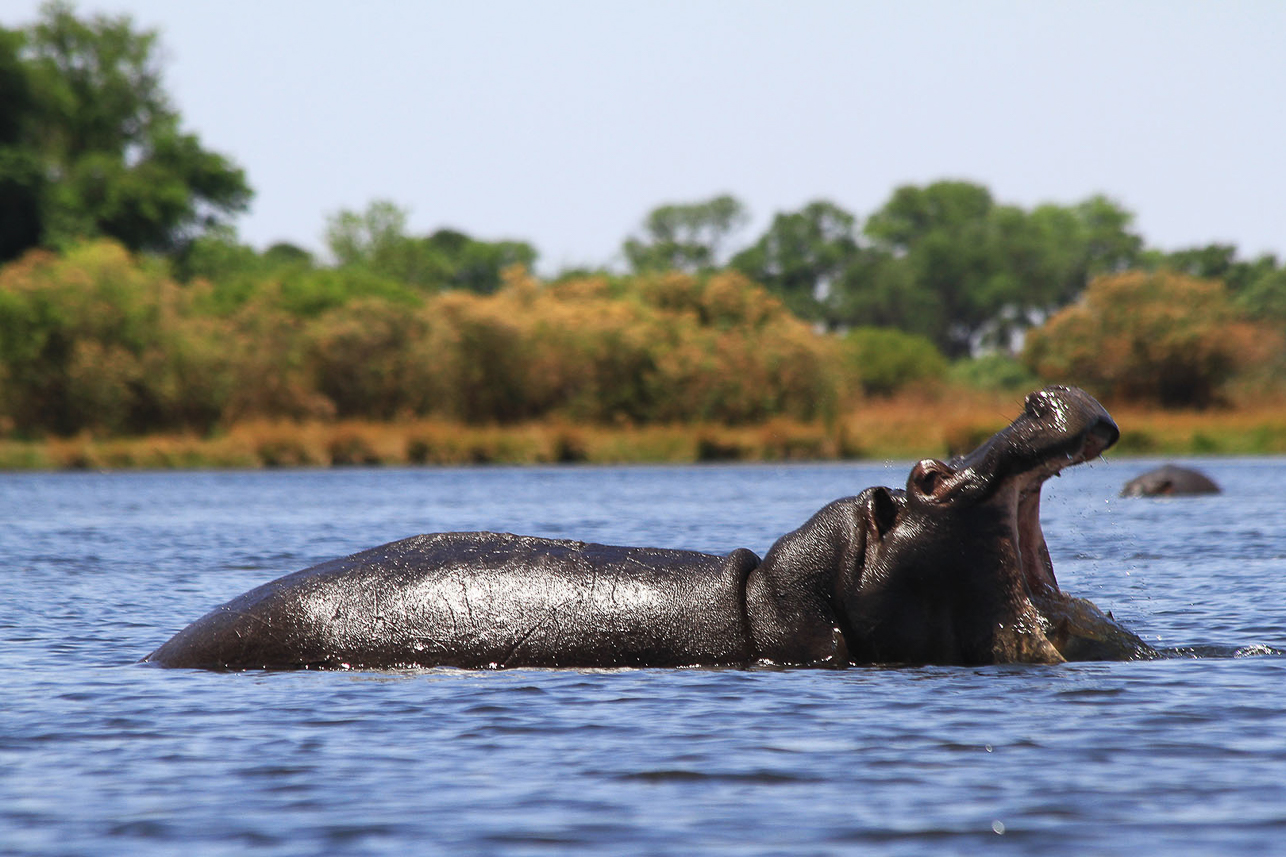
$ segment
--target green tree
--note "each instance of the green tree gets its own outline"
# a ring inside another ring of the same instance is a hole
[[[0,112],[0,263],[11,259],[39,242],[41,233],[41,199],[44,183],[40,162],[33,150],[23,144],[29,137],[35,102],[28,70],[21,60],[20,53],[24,39],[22,33],[0,28],[0,104],[5,106]]]
[[[449,274],[448,267],[441,255],[406,233],[408,211],[387,200],[375,200],[361,213],[343,210],[328,218],[324,241],[340,267],[362,268],[427,290],[436,290]]]
[[[455,230],[441,229],[424,239],[425,244],[445,259],[449,271],[445,286],[463,289],[481,294],[494,294],[502,285],[502,274],[507,268],[516,265],[529,269],[534,265],[538,255],[535,249],[526,242],[507,240],[492,242],[477,240]]]
[[[780,297],[795,314],[803,318],[834,321],[827,305],[835,283],[845,270],[854,264],[862,251],[858,245],[856,216],[830,202],[818,199],[797,212],[777,214],[767,232],[753,245],[732,257],[731,266]]]
[[[1162,255],[1157,266],[1164,267],[1189,276],[1204,279],[1213,279],[1226,280],[1235,265],[1237,249],[1235,245],[1216,243],[1203,246],[1188,248]]]
[[[1167,269],[1198,278],[1222,280],[1233,295],[1239,295],[1249,289],[1258,281],[1270,276],[1279,270],[1277,258],[1272,254],[1264,254],[1251,261],[1239,259],[1236,246],[1231,244],[1214,243],[1207,245],[1190,247],[1167,253],[1156,251],[1145,253],[1142,260],[1145,267],[1152,270]]]
[[[39,244],[62,247],[83,237],[108,236],[133,249],[172,252],[205,229],[246,208],[251,195],[242,171],[224,156],[205,150],[196,135],[182,131],[180,117],[163,89],[156,33],[136,30],[128,16],[78,18],[67,3],[51,2],[42,7],[40,21],[24,30],[18,56],[30,97],[19,100],[9,124],[18,123],[17,149],[27,159],[15,164],[12,154],[0,170],[25,176],[34,164],[39,198]],[[8,233],[0,242],[8,246],[32,239]],[[4,40],[12,55],[13,33],[5,33]],[[11,62],[7,74],[0,69],[0,76],[15,80]]]
[[[722,195],[697,203],[663,205],[650,212],[643,224],[643,236],[627,238],[622,249],[634,272],[676,270],[693,273],[713,269],[721,265],[727,239],[749,222],[749,214],[741,202],[729,195]]]
[[[1286,323],[1286,267],[1264,273],[1238,294],[1235,301],[1239,309],[1247,316],[1253,319],[1280,324]]]
[[[487,295],[500,288],[502,271],[512,265],[532,266],[537,258],[537,252],[528,243],[515,241],[484,242],[454,230],[442,229],[425,238],[407,235],[406,229],[408,216],[406,210],[389,201],[377,200],[369,204],[364,214],[343,210],[329,219],[326,234],[327,246],[341,267],[359,267],[430,292],[453,287]]]
[[[932,328],[924,331],[944,353],[955,358],[969,353],[975,333],[992,317],[996,309],[994,295],[984,299],[989,280],[998,267],[989,235],[989,217],[995,205],[989,190],[979,185],[961,181],[940,181],[924,187],[904,186],[896,189],[891,199],[867,221],[865,232],[879,248],[898,260],[898,266],[908,269],[913,289],[932,295],[939,309],[923,326]]]
[[[836,283],[828,300],[828,317],[835,323],[845,326],[892,328],[928,338],[941,349],[940,335],[947,325],[944,306],[940,297],[917,281],[914,270],[901,258],[886,250],[866,249],[843,273]]]
[[[1008,347],[1017,333],[1077,297],[1094,274],[1120,270],[1138,259],[1142,241],[1128,230],[1132,216],[1101,196],[1070,207],[1043,205],[1031,211],[995,202],[986,188],[969,182],[941,181],[924,187],[900,186],[885,205],[868,219],[864,232],[873,245],[838,281],[834,302],[835,316],[848,324],[893,326],[929,337],[947,356],[964,357],[980,347]]]
[[[1086,279],[1078,285],[1083,290],[1091,277],[1120,272],[1138,264],[1143,247],[1143,239],[1132,231],[1133,215],[1105,196],[1096,195],[1075,206],[1073,210],[1080,233],[1078,237],[1084,242],[1080,249]]]

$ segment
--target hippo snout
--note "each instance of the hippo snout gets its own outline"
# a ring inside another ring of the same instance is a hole
[[[1059,385],[1054,385],[1029,394],[1025,402],[1024,412],[1027,418],[1051,430],[1078,434],[1082,432],[1094,436],[1104,443],[1104,448],[1113,445],[1120,436],[1119,428],[1103,406],[1095,399],[1081,389]]]

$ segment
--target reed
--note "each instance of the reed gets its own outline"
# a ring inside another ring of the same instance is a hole
[[[862,402],[828,423],[799,421],[781,417],[759,424],[585,424],[556,420],[478,426],[442,419],[408,419],[386,422],[363,420],[249,420],[212,435],[173,434],[104,438],[87,435],[38,441],[0,440],[0,470],[225,468],[588,463],[598,464],[865,459],[904,460],[952,455],[972,448],[1009,422],[1021,409],[1021,395],[940,387]],[[1126,404],[1107,404],[1123,431],[1115,453],[1139,455],[1286,454],[1286,401],[1266,401],[1237,408],[1177,411]]]

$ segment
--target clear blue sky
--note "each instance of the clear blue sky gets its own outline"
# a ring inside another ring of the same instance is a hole
[[[252,210],[237,222],[243,240],[261,247],[280,239],[319,249],[327,215],[385,197],[409,209],[415,233],[450,225],[483,239],[528,239],[541,251],[540,270],[609,262],[651,207],[729,192],[742,199],[756,216],[743,241],[763,230],[773,214],[825,197],[865,218],[900,184],[958,177],[983,183],[1002,203],[1073,203],[1101,191],[1132,211],[1148,243],[1168,249],[1217,241],[1236,243],[1244,255],[1286,252],[1286,2],[1158,0],[1091,2],[762,2],[758,0],[572,0],[345,2],[334,0],[82,0],[78,12],[128,13],[142,27],[159,29],[166,54],[166,84],[191,131],[244,167],[256,194]],[[36,19],[36,0],[0,0],[0,22],[11,28]]]

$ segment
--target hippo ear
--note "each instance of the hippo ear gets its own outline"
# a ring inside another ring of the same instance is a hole
[[[871,488],[866,507],[867,518],[872,530],[881,540],[892,527],[896,519],[898,511],[898,507],[887,488],[882,487]]]

